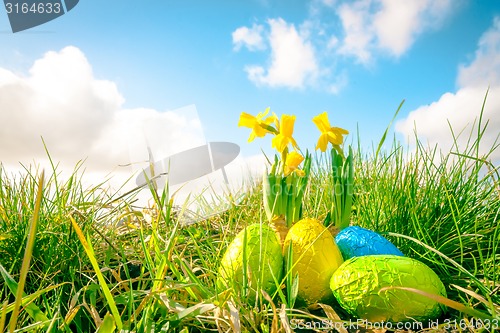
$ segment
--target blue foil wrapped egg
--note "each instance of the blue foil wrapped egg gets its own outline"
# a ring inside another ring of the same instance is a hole
[[[381,254],[389,255],[404,256],[400,250],[388,240],[381,235],[373,231],[357,226],[350,226],[340,231],[335,238],[335,241],[342,254],[345,261],[351,258],[370,255],[383,255]]]

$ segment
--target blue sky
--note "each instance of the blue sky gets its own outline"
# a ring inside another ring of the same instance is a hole
[[[319,133],[311,121],[312,116],[328,111],[332,125],[348,129],[355,136],[359,127],[362,146],[369,147],[380,138],[401,100],[406,100],[395,127],[398,138],[404,142],[412,134],[415,123],[422,138],[432,144],[449,144],[448,120],[460,129],[471,124],[480,111],[482,99],[490,85],[486,116],[491,120],[488,142],[494,142],[500,123],[500,2],[493,0],[364,0],[350,1],[332,0],[164,1],[82,0],[72,11],[39,27],[12,34],[5,10],[0,10],[0,122],[11,125],[0,132],[0,158],[4,164],[35,160],[43,155],[39,137],[43,136],[58,160],[71,155],[69,163],[89,157],[89,168],[103,169],[124,163],[123,147],[133,145],[132,125],[148,119],[161,131],[164,123],[166,133],[150,137],[160,145],[188,147],[203,141],[230,141],[241,145],[244,156],[251,156],[270,146],[269,139],[246,144],[249,130],[236,127],[241,111],[255,114],[269,107],[278,114],[295,114],[297,118],[295,133],[301,149],[313,149]],[[182,107],[195,104],[200,122],[187,122],[166,116],[168,110],[186,111],[191,117],[194,109]],[[167,127],[176,123],[177,132]]]

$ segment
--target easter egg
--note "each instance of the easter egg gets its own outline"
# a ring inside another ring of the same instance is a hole
[[[221,261],[218,272],[217,286],[219,290],[231,288],[241,295],[245,295],[253,299],[257,292],[260,296],[260,290],[264,290],[270,295],[276,291],[276,285],[281,282],[283,264],[282,247],[278,236],[272,228],[264,224],[253,224],[248,226],[239,233],[229,245]]]
[[[389,289],[393,287],[414,288],[432,294],[446,297],[445,287],[435,272],[422,262],[411,258],[391,255],[369,255],[371,256],[354,257],[344,262],[332,275],[330,285],[333,293],[338,302],[346,311],[355,316],[373,322],[400,322],[413,320],[424,321],[436,318],[442,313],[444,307],[434,300],[425,296],[403,289]]]
[[[335,238],[336,243],[340,250],[345,261],[346,260],[355,257],[361,256],[385,254],[403,256],[403,253],[394,245],[388,240],[381,235],[373,231],[357,226],[350,226],[340,231]]]
[[[333,298],[329,285],[330,278],[335,270],[342,264],[343,260],[340,252],[330,232],[319,221],[312,219],[302,219],[293,225],[290,229],[285,239],[284,248],[284,252],[287,257],[291,251],[292,275],[294,278],[298,272],[298,299],[309,305],[315,303]]]

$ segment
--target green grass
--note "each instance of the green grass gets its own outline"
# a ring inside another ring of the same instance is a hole
[[[179,225],[168,193],[149,191],[155,200],[153,207],[141,209],[134,206],[134,191],[124,198],[104,190],[104,183],[89,189],[82,188],[80,163],[68,179],[60,179],[57,166],[45,171],[45,181],[37,168],[27,168],[23,174],[8,175],[0,167],[0,266],[0,331],[73,332],[111,332],[115,331],[152,332],[228,332],[289,332],[301,322],[303,327],[314,325],[320,331],[321,321],[354,321],[335,303],[320,305],[314,308],[289,308],[285,289],[273,299],[263,294],[251,301],[231,295],[231,290],[216,290],[218,264],[229,243],[244,226],[253,223],[267,223],[262,202],[261,186],[253,188],[228,210],[195,225],[184,227]],[[491,147],[488,154],[478,154],[484,126],[479,123],[467,147],[444,153],[433,147],[424,147],[419,141],[412,151],[396,142],[387,151],[376,149],[370,154],[358,149],[354,153],[355,181],[352,223],[383,233],[407,255],[424,262],[438,274],[446,286],[449,300],[440,300],[451,307],[440,320],[442,327],[451,320],[466,326],[475,315],[500,321],[500,183],[498,165],[492,164],[491,157],[498,147]],[[326,159],[318,155],[313,164],[310,184],[305,193],[304,216],[323,219],[330,210],[333,186]],[[293,284],[289,281],[282,281],[282,286]]]

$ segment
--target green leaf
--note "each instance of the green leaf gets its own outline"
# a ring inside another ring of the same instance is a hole
[[[387,134],[394,121],[401,109],[405,101],[404,99],[400,104],[395,113],[392,119],[384,132],[380,141],[379,142],[376,152],[375,157],[376,160],[378,156],[382,146],[384,143],[386,139]]]
[[[298,273],[294,276],[292,275],[293,259],[293,244],[294,243],[290,242],[286,255],[286,285],[288,304],[288,308],[293,308],[298,294]]]
[[[29,303],[25,308],[26,311],[32,319],[36,322],[45,322],[47,326],[50,321],[42,310],[37,306],[32,301],[42,294],[50,290],[60,286],[61,285],[53,286],[37,292],[29,296],[27,296],[24,292],[21,303],[23,305]],[[0,272],[6,284],[12,293],[16,296],[18,289],[18,284],[10,275],[0,263]],[[6,308],[7,313],[11,311],[15,307],[12,305]]]
[[[102,274],[96,258],[92,247],[90,241],[86,239],[77,223],[71,215],[70,218],[71,222],[80,241],[83,246],[86,253],[89,259],[96,274],[101,288],[104,294],[106,300],[110,308],[114,318],[116,324],[119,330],[123,327],[120,315],[113,297]]]
[[[203,314],[209,311],[211,311],[218,307],[217,306],[211,303],[199,303],[195,305],[190,307],[183,310],[177,314],[177,318],[178,320],[182,320],[184,318],[192,318]]]
[[[110,333],[115,332],[116,326],[116,324],[112,315],[109,314],[109,311],[105,316],[103,321],[96,332],[97,333]]]
[[[14,307],[10,321],[9,328],[12,333],[15,329],[19,313],[19,309],[21,305],[24,292],[24,288],[28,272],[30,268],[30,264],[36,237],[36,233],[40,210],[43,193],[44,176],[44,172],[42,171],[39,178],[38,186],[33,214],[29,227],[28,237],[23,258],[19,280],[16,286]]]
[[[385,287],[380,289],[380,292],[396,289],[408,291],[413,293],[418,294],[433,300],[448,307],[452,308],[456,310],[469,315],[475,318],[490,320],[494,320],[494,317],[464,305],[458,302],[449,299],[443,296],[429,293],[418,289],[407,287],[391,286],[393,287]]]

